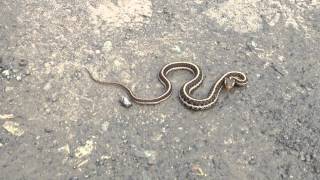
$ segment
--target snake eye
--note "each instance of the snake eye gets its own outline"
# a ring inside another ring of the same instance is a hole
[[[224,85],[227,90],[229,90],[233,88],[235,84],[235,79],[231,77],[228,77],[224,79]]]

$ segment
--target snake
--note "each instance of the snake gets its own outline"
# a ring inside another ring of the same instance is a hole
[[[89,75],[90,78],[95,82],[102,85],[113,85],[118,86],[126,91],[131,100],[138,104],[147,105],[151,105],[158,104],[168,99],[171,95],[173,90],[172,85],[170,81],[167,76],[170,72],[178,70],[186,70],[192,73],[194,77],[189,81],[183,84],[179,92],[179,98],[184,105],[189,108],[196,111],[200,110],[204,110],[209,108],[213,106],[217,101],[220,93],[223,88],[229,91],[230,90],[237,86],[244,86],[248,83],[248,79],[245,73],[237,71],[229,71],[223,74],[211,87],[206,98],[196,98],[192,95],[195,90],[203,83],[204,77],[201,68],[196,64],[189,62],[173,62],[167,64],[163,66],[158,75],[158,79],[162,84],[164,88],[164,92],[157,97],[148,99],[137,97],[130,88],[123,84],[118,82],[113,82],[101,81],[95,78],[91,72],[86,68],[85,69]]]

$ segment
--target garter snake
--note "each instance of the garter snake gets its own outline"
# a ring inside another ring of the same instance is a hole
[[[116,82],[104,82],[94,78],[88,69],[86,70],[92,80],[97,83],[104,85],[113,85],[118,86],[124,89],[133,101],[139,104],[157,104],[169,98],[172,93],[172,87],[171,83],[167,77],[168,73],[172,71],[179,70],[187,70],[194,74],[194,78],[184,84],[181,88],[179,92],[179,97],[183,104],[189,108],[196,110],[202,110],[210,108],[211,106],[215,104],[221,91],[224,87],[228,90],[232,89],[235,86],[244,86],[247,84],[248,80],[245,74],[241,72],[237,71],[230,71],[222,75],[212,86],[206,98],[199,99],[192,97],[193,91],[197,89],[201,85],[203,81],[203,75],[202,71],[199,66],[193,63],[187,62],[174,62],[166,65],[161,69],[158,76],[159,80],[162,84],[165,90],[163,94],[157,97],[150,99],[146,99],[137,97],[126,85]]]

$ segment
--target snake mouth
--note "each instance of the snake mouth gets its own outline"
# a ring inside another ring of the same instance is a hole
[[[226,77],[224,80],[224,85],[227,91],[228,90],[229,91],[230,90],[235,86],[235,82],[236,82],[234,78],[230,77]]]

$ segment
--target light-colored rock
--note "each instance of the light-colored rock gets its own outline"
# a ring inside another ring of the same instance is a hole
[[[16,75],[16,80],[19,81],[23,80],[22,79],[22,78],[19,74],[17,77]]]
[[[87,140],[84,146],[79,146],[79,147],[75,149],[75,153],[74,153],[76,158],[80,158],[90,155],[93,149],[94,149],[94,145],[93,140]]]
[[[12,114],[0,114],[0,119],[4,119],[2,120],[8,119],[12,119],[16,117]]]
[[[15,136],[22,136],[24,134],[24,130],[20,127],[19,123],[10,121],[6,121],[3,125],[3,128],[7,130],[10,133]]]
[[[103,131],[107,131],[110,123],[107,121],[106,121],[102,123],[101,128]]]
[[[3,76],[7,77],[10,76],[10,70],[7,69],[7,70],[2,71]]]
[[[15,89],[13,88],[15,87],[8,86],[5,87],[5,92],[9,92]]]
[[[43,90],[47,91],[51,89],[52,87],[51,83],[49,82],[48,82],[44,85]]]
[[[131,101],[126,97],[124,96],[122,96],[120,100],[121,105],[127,108],[131,107],[132,105]]]
[[[67,155],[71,154],[70,153],[70,148],[68,144],[66,144],[66,145],[59,148],[58,147],[58,152],[62,152],[66,154]]]

